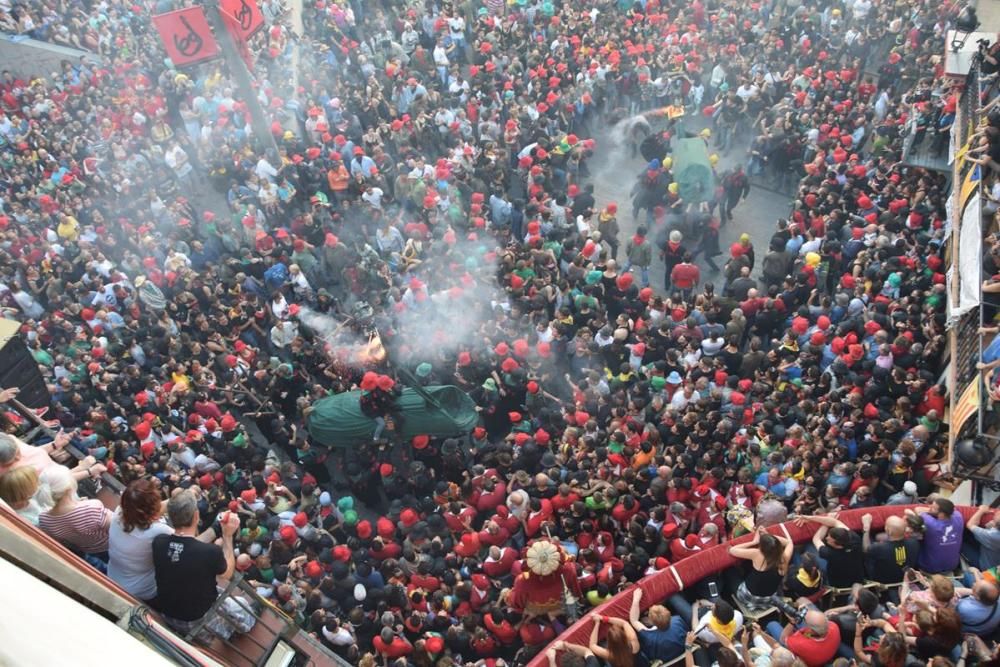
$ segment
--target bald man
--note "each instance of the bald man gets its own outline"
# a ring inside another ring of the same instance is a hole
[[[813,607],[807,611],[803,623],[797,628],[790,622],[781,631],[778,641],[805,663],[807,667],[822,667],[835,658],[841,639],[840,630],[837,625],[830,622],[824,613]],[[766,629],[774,637],[777,623],[772,621]]]
[[[919,541],[906,535],[906,522],[901,516],[894,516],[887,518],[885,526],[885,539],[871,543],[871,530],[872,516],[868,513],[862,517],[862,538],[863,548],[866,554],[866,565],[868,576],[871,580],[886,584],[898,584],[902,582],[904,570],[916,567],[920,549]]]
[[[957,588],[954,593],[960,598],[956,606],[956,610],[962,622],[962,632],[975,634],[981,636],[988,636],[995,632],[1000,625],[1000,605],[997,600],[1000,596],[1000,590],[994,583],[983,578],[981,572],[974,567],[970,571],[974,581],[972,588]]]

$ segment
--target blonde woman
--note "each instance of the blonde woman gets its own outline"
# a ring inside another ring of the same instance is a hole
[[[20,466],[0,475],[0,499],[12,508],[20,516],[34,525],[38,525],[40,512],[44,511],[36,496],[39,486],[39,477],[34,467],[30,466]]]

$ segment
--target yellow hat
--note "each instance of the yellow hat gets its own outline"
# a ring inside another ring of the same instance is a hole
[[[809,266],[817,266],[820,262],[821,258],[819,254],[814,252],[809,252],[806,256],[806,264]]]
[[[294,134],[291,130],[286,130],[283,135],[283,139],[286,140],[293,140],[294,138]]]
[[[668,191],[672,194],[677,194],[679,190],[679,185],[675,182],[671,183],[670,183],[668,187]]]
[[[705,128],[699,133],[701,137],[707,138],[711,137],[712,133],[710,128]]]
[[[663,159],[663,163],[662,164],[664,169],[669,169],[672,167],[673,161],[672,157],[668,156]]]
[[[719,159],[719,155],[714,153],[709,156],[709,160],[710,164],[714,167],[718,163],[720,158]]]

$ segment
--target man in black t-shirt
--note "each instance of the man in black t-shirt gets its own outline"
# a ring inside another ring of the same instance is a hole
[[[837,519],[835,514],[823,516],[803,516],[795,521],[799,526],[807,522],[819,523],[820,527],[813,536],[813,544],[817,550],[819,557],[826,562],[825,572],[827,585],[836,588],[848,588],[864,580],[864,553],[861,539],[844,524]]]
[[[199,514],[197,498],[191,490],[185,490],[172,497],[167,506],[168,517],[175,531],[173,535],[161,535],[153,539],[152,550],[158,593],[156,606],[170,625],[182,633],[190,632],[209,611],[218,597],[217,578],[227,579],[232,576],[235,568],[233,537],[240,524],[237,515],[226,512],[221,519],[222,547],[213,544],[214,530],[209,530],[198,537]],[[230,597],[217,610],[231,619],[239,631],[246,632],[253,626],[254,619],[251,613]],[[231,624],[216,616],[205,625],[209,632],[227,638],[232,634]]]
[[[867,514],[862,517],[863,541],[863,548],[866,554],[867,573],[870,579],[885,584],[901,584],[906,568],[916,568],[920,547],[919,541],[905,536],[905,520],[901,517],[890,517],[886,520],[885,529],[888,540],[871,544],[870,533],[872,516]]]

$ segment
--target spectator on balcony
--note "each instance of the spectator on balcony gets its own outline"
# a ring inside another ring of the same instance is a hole
[[[205,531],[208,535],[198,533],[200,518],[198,500],[193,491],[186,489],[173,496],[167,504],[167,514],[174,529],[173,534],[160,534],[153,539],[152,554],[157,590],[157,608],[172,627],[186,635],[205,621],[201,638],[210,639],[212,635],[228,639],[234,631],[248,632],[256,622],[247,602],[228,595],[220,604],[210,618],[206,618],[219,596],[218,582],[230,579],[235,569],[233,537],[240,527],[239,517],[235,513],[227,512],[220,517],[221,547],[207,540],[214,537],[214,530]]]
[[[966,526],[972,535],[972,540],[964,539],[961,552],[968,562],[981,570],[987,570],[1000,563],[1000,529],[997,525],[996,514],[992,515],[990,519],[984,523],[983,518],[993,510],[988,506],[982,504],[970,518]]]
[[[818,557],[813,552],[806,552],[801,558],[796,566],[791,567],[784,583],[784,596],[793,599],[806,599],[813,601],[824,591],[824,580]]]
[[[936,498],[930,507],[924,507],[913,510],[906,510],[906,514],[915,514],[923,520],[925,532],[918,561],[920,569],[932,573],[952,572],[959,564],[963,536],[964,520],[961,512],[956,511],[953,502],[943,498]]]
[[[597,657],[611,667],[633,667],[636,663],[636,656],[640,651],[640,644],[637,633],[630,623],[618,618],[593,613],[589,616],[593,623],[589,646],[590,651]],[[607,648],[598,645],[598,639],[601,622],[609,623],[609,627],[607,635]]]
[[[848,588],[864,579],[864,557],[861,538],[838,519],[836,514],[822,516],[804,516],[796,519],[796,525],[803,525],[808,522],[819,523],[821,527],[813,534],[812,543],[819,557],[820,567],[825,571],[828,585],[837,588]]]
[[[36,497],[39,487],[39,479],[38,474],[32,466],[21,466],[0,475],[0,499],[18,514],[22,518],[34,525],[38,525],[40,515],[44,509]]]
[[[130,483],[122,494],[120,505],[114,514],[109,530],[109,553],[108,576],[132,596],[155,607],[157,588],[152,555],[152,540],[159,535],[172,534],[173,530],[162,516],[164,506],[158,484],[148,479],[139,479]]]
[[[49,468],[61,464],[55,457],[68,460],[70,455],[62,450],[71,442],[71,435],[60,431],[50,443],[38,446],[30,445],[7,433],[0,433],[0,476],[16,467],[31,465],[39,475]],[[97,463],[94,457],[88,456],[78,461],[72,472],[77,480],[92,476],[98,476],[106,470],[103,464]]]
[[[879,667],[903,667],[908,657],[908,650],[905,636],[895,630],[887,621],[880,620],[876,621],[864,621],[860,624],[854,640],[854,652],[861,664],[872,665]],[[863,647],[863,630],[869,627],[877,627],[887,630],[881,638],[873,654],[866,652]]]
[[[720,644],[735,643],[738,635],[743,626],[744,617],[740,611],[736,610],[727,602],[721,599],[713,603],[703,600],[697,601],[693,608],[693,615],[698,618],[694,622],[694,631],[701,642],[710,646]],[[703,607],[705,612],[701,613]]]
[[[637,588],[634,594],[630,611],[630,622],[638,637],[641,655],[650,663],[657,661],[668,662],[683,654],[685,649],[685,636],[687,632],[687,625],[683,619],[674,615],[664,606],[658,604],[650,606],[647,617],[653,626],[648,626],[640,622],[641,599],[643,594],[642,588]]]
[[[794,545],[791,540],[758,530],[751,541],[742,545],[729,547],[729,555],[750,561],[749,565],[745,570],[745,577],[737,589],[736,598],[743,607],[750,610],[766,609],[771,606],[771,597],[778,592],[783,578],[787,573],[792,556]]]
[[[907,643],[912,646],[916,656],[922,660],[928,661],[937,656],[949,656],[962,640],[962,624],[960,616],[956,610],[948,608],[938,610],[934,613],[923,611],[916,614],[916,624],[920,632],[918,637],[907,629],[907,623],[896,624],[904,633]]]
[[[789,622],[782,628],[776,620],[768,624],[768,632],[800,659],[809,667],[822,667],[832,660],[837,654],[841,639],[839,627],[828,619],[824,612],[811,608],[806,613],[803,623],[799,626]]]
[[[973,581],[972,588],[959,588],[955,592],[959,599],[955,607],[961,620],[963,633],[971,633],[980,636],[987,636],[995,632],[1000,625],[1000,606],[997,601],[1000,590],[995,583],[985,580],[976,568],[970,571]]]
[[[58,466],[46,470],[41,476],[41,489],[48,509],[42,513],[39,519],[39,527],[54,538],[67,545],[84,553],[97,556],[99,560],[106,562],[108,558],[109,532],[113,513],[97,499],[80,499],[77,494],[77,482],[68,469]]]
[[[906,535],[906,523],[903,518],[896,516],[887,518],[884,528],[886,540],[871,543],[871,531],[872,515],[866,513],[862,518],[862,541],[868,578],[883,584],[897,584],[902,582],[905,571],[916,566],[920,549],[920,541]]]

